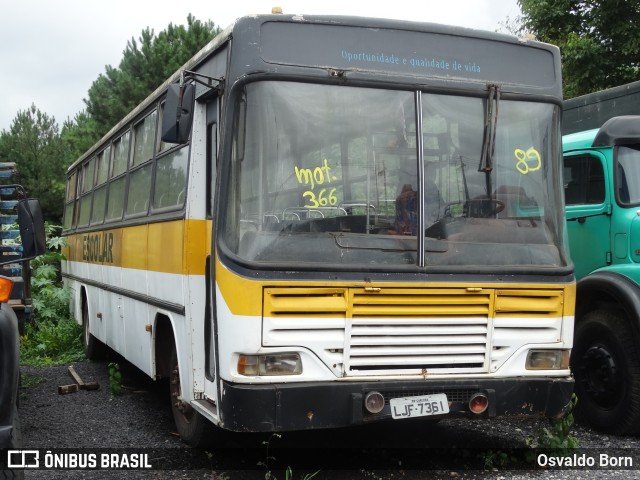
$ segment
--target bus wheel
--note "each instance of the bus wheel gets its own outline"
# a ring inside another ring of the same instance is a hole
[[[82,304],[82,315],[83,335],[82,337],[85,354],[89,360],[100,360],[104,358],[105,352],[105,345],[97,339],[90,333],[90,329],[88,307],[86,299],[83,299]]]
[[[633,434],[640,431],[640,358],[635,347],[635,337],[627,322],[616,312],[604,310],[596,310],[586,314],[576,326],[574,345],[571,358],[571,367],[575,377],[575,391],[578,398],[576,413],[578,417],[601,431],[614,434]]]
[[[192,446],[197,447],[205,446],[212,437],[213,424],[207,419],[195,410],[186,402],[181,399],[181,386],[180,375],[178,365],[177,350],[176,352],[175,344],[171,352],[170,363],[170,375],[169,377],[171,406],[175,424],[179,434],[183,441]]]

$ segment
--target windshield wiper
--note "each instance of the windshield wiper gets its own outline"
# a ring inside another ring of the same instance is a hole
[[[485,115],[484,134],[482,152],[478,171],[486,173],[487,190],[487,194],[491,196],[491,181],[490,174],[493,168],[493,159],[495,147],[495,142],[497,129],[498,111],[500,96],[500,87],[497,85],[488,85],[488,94]]]

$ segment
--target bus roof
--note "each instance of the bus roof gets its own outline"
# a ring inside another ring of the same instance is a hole
[[[206,45],[119,122],[101,139],[70,166],[68,172],[72,170],[102,147],[106,141],[122,130],[163,95],[169,85],[178,81],[183,70],[195,71],[214,53],[221,48],[235,35],[240,37],[244,32],[257,29],[265,22],[297,24],[315,24],[321,26],[346,26],[359,27],[373,31],[385,29],[409,32],[428,33],[450,38],[456,37],[497,42],[506,45],[526,45],[541,52],[551,53],[556,59],[556,69],[559,73],[559,50],[555,46],[531,39],[520,39],[512,35],[433,23],[351,16],[301,15],[266,14],[241,17],[220,33]],[[547,62],[541,60],[538,68],[534,68],[522,73],[512,73],[519,70],[500,58],[494,66],[499,72],[498,78],[504,75],[513,75],[512,79],[503,79],[504,83],[519,83],[524,78],[534,78],[546,87],[532,83],[532,89],[548,93],[557,87],[556,74],[553,68],[546,70]],[[278,51],[278,57],[264,62],[296,64],[300,55],[305,55],[300,50],[298,43],[287,40],[282,42],[273,42],[271,52]],[[496,82],[488,77],[483,81]],[[261,51],[261,56],[267,49],[266,45]],[[320,45],[317,51],[322,52]],[[287,43],[294,45],[286,47]],[[537,78],[534,72],[539,72]],[[561,99],[561,90],[558,95]]]

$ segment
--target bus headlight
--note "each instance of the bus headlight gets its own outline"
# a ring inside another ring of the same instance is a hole
[[[528,354],[525,367],[528,370],[557,370],[569,368],[569,364],[570,350],[531,350]]]
[[[302,365],[299,353],[273,353],[275,354],[257,355],[248,355],[240,354],[238,358],[238,373],[247,376],[268,376],[291,375],[298,375],[302,373]]]

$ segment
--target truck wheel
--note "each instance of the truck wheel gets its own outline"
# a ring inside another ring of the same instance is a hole
[[[83,297],[82,304],[82,317],[83,335],[82,337],[85,354],[89,360],[102,360],[105,356],[106,346],[92,335],[90,332],[90,327],[87,300]]]
[[[178,365],[177,351],[174,344],[171,352],[170,361],[170,366],[169,385],[171,406],[175,424],[178,432],[183,441],[194,447],[200,447],[207,446],[212,443],[214,432],[214,427],[212,423],[198,412],[186,402],[180,399],[181,393],[181,386],[180,375]]]
[[[17,406],[14,406],[12,437],[8,446],[9,449],[22,449],[23,445],[21,433],[21,426]],[[4,459],[0,459],[0,479],[15,480],[24,480],[24,470],[11,470],[3,465]]]
[[[604,432],[621,435],[638,433],[640,429],[640,361],[633,332],[628,324],[620,314],[605,310],[596,310],[586,314],[576,326],[574,345],[571,358],[571,367],[575,377],[575,389],[578,399],[576,414],[578,418]]]

